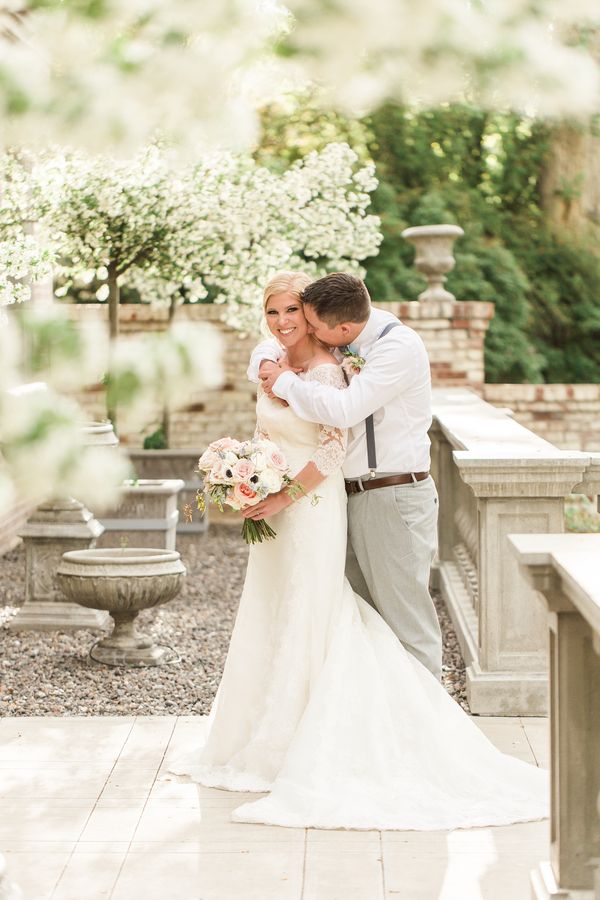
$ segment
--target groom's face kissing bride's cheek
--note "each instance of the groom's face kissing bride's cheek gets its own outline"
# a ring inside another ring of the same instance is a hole
[[[308,334],[308,327],[301,302],[296,294],[286,292],[274,295],[270,297],[265,308],[265,317],[270,331],[283,347],[287,349],[295,345]]]
[[[364,324],[348,323],[343,322],[334,325],[330,325],[319,317],[316,311],[309,302],[303,304],[304,315],[308,325],[309,332],[313,334],[319,340],[330,347],[343,346],[350,343]]]

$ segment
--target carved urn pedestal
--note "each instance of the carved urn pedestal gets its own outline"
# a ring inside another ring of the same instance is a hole
[[[89,608],[107,610],[116,625],[112,633],[98,642],[92,649],[91,655],[96,661],[112,665],[139,666],[157,665],[167,661],[169,648],[156,645],[152,638],[137,631],[136,618],[141,610],[161,605],[173,599],[180,591],[186,571],[177,551],[147,548],[107,548],[66,552],[57,572],[57,579],[62,591],[72,602]]]

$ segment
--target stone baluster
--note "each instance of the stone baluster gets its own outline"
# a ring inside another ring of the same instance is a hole
[[[473,713],[492,715],[544,715],[547,709],[547,656],[544,614],[506,550],[506,536],[512,532],[564,532],[564,499],[581,480],[589,462],[589,454],[560,451],[467,390],[434,390],[434,413],[432,469],[440,493],[439,550],[437,582],[452,617],[467,667],[467,697]]]
[[[531,874],[534,900],[600,898],[600,584],[597,575],[600,552],[600,534],[536,535],[511,535],[509,544],[532,586],[545,601],[549,642],[550,670],[551,844],[550,861],[545,861]]]

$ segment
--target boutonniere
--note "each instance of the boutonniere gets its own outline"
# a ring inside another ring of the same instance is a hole
[[[349,349],[341,350],[343,358],[342,363],[342,367],[348,375],[352,375],[360,373],[365,364],[365,359],[361,356],[352,352]]]

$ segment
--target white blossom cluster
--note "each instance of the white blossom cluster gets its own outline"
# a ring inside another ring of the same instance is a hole
[[[465,98],[492,108],[508,106],[533,115],[594,114],[598,107],[600,72],[593,36],[600,24],[598,0],[480,0],[334,0],[104,0],[100,3],[71,0],[0,0],[0,140],[5,146],[57,139],[90,149],[107,146],[128,151],[161,134],[191,156],[212,147],[238,149],[251,147],[258,131],[257,105],[273,97],[274,86],[297,86],[313,79],[328,89],[331,102],[346,110],[365,111],[387,97],[430,104]]]
[[[9,240],[0,240],[0,307],[29,300],[31,296],[31,282],[39,281],[50,275],[52,254],[47,250],[42,249],[34,236],[23,233],[13,235]]]
[[[591,115],[597,112],[600,95],[600,59],[592,36],[600,27],[600,7],[597,0],[535,0],[484,0],[475,3],[468,0],[358,0],[284,0],[296,20],[286,40],[288,53],[300,61],[309,77],[328,88],[330,101],[347,111],[368,110],[389,97],[429,105],[466,98],[485,107],[514,109],[535,116]]]
[[[244,332],[257,331],[261,317],[263,288],[270,277],[280,269],[305,271],[317,277],[329,271],[342,270],[364,274],[358,261],[377,253],[381,238],[378,217],[367,214],[371,192],[377,185],[372,165],[358,165],[357,156],[346,143],[333,143],[295,163],[282,174],[272,172],[246,158],[231,158],[224,163],[229,167],[228,177],[220,185],[221,202],[214,232],[220,241],[221,259],[208,274],[207,283],[218,291],[216,301],[227,304],[225,317],[229,324]],[[211,183],[204,165],[195,171],[196,183]]]
[[[184,403],[193,390],[217,385],[221,380],[220,343],[207,326],[182,331],[176,327],[166,334],[152,335],[133,341],[125,337],[118,339],[110,349],[103,323],[76,326],[60,308],[30,308],[27,303],[17,323],[9,310],[0,319],[0,440],[0,508],[8,508],[16,498],[39,502],[57,496],[75,496],[97,512],[115,504],[124,478],[131,474],[125,454],[110,448],[87,446],[83,427],[86,423],[85,415],[75,402],[59,393],[69,387],[93,384],[105,373],[119,396],[124,419],[143,416],[158,404]]]
[[[75,154],[42,158],[32,169],[40,230],[60,263],[59,272],[73,281],[116,272],[119,284],[135,287],[146,302],[168,302],[174,297],[196,301],[210,295],[226,305],[225,318],[240,330],[258,330],[263,286],[275,271],[289,267],[318,275],[337,269],[361,273],[359,261],[377,252],[381,237],[378,217],[367,214],[371,192],[377,184],[373,165],[361,165],[349,145],[338,143],[308,155],[280,175],[258,165],[247,155],[219,154],[204,158],[198,165],[175,169],[158,147],[150,147],[130,162]],[[108,288],[97,296],[106,300]]]
[[[28,225],[32,231],[33,201],[32,193],[33,185],[27,169],[12,156],[6,154],[0,157],[0,307],[23,302],[31,297],[31,283],[49,277],[52,254],[48,248],[42,248],[33,233],[27,233],[26,229]]]
[[[0,140],[4,145],[44,143],[52,140],[96,151],[102,145],[128,153],[156,136],[156,132],[192,153],[215,146],[246,147],[255,139],[258,122],[248,95],[259,79],[263,60],[285,29],[290,15],[274,0],[105,0],[101,3],[50,0],[41,3],[30,0],[0,0]]]

